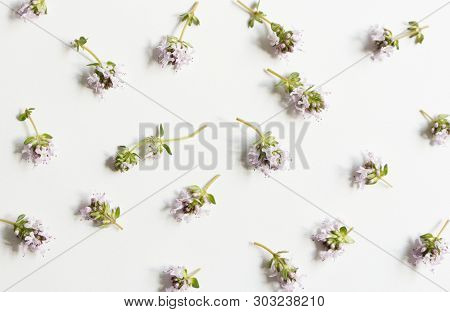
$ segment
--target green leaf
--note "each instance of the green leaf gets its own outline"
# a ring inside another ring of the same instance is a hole
[[[40,135],[46,139],[53,139],[53,137],[47,133],[42,133],[44,134]]]
[[[166,144],[163,144],[164,149],[166,150],[169,155],[173,155],[172,154],[170,147]]]
[[[22,214],[18,216],[17,221],[18,222],[25,218],[25,214]]]
[[[199,283],[197,279],[198,278],[192,277],[191,279],[192,287],[195,288],[199,288],[200,286],[199,287]]]
[[[193,20],[194,25],[198,26],[199,24],[200,26],[200,22],[199,19],[195,16],[194,15]]]
[[[87,42],[87,38],[86,38],[83,36],[81,36],[78,40],[78,44],[81,46],[85,45]]]
[[[216,203],[214,196],[211,194],[207,194],[208,201],[213,204],[217,204]]]
[[[432,234],[429,233],[419,236],[424,239],[433,239],[434,237]]]
[[[163,126],[164,125],[160,124],[159,131],[159,137],[163,137],[164,135],[164,131]]]
[[[115,210],[114,214],[114,218],[116,219],[120,217],[120,207],[117,207]]]
[[[353,238],[349,237],[346,237],[345,240],[345,242],[349,244],[353,244],[355,242]]]
[[[89,64],[85,65],[87,66],[100,66],[100,64],[98,63],[91,63]]]
[[[388,173],[388,166],[386,163],[383,169],[383,176],[386,176]]]
[[[339,230],[341,234],[345,236],[346,234],[347,236],[347,228],[344,226],[342,226]]]
[[[26,145],[31,144],[35,139],[36,138],[32,136],[30,137],[29,137],[25,140],[23,144]]]
[[[201,192],[201,188],[200,187],[196,185],[191,185],[193,186],[189,186],[188,189],[193,192],[197,192],[199,193]]]

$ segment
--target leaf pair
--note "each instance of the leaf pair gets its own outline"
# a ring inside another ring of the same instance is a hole
[[[39,135],[33,136],[29,136],[31,137],[26,138],[23,144],[25,145],[29,145],[30,144],[33,146],[38,146],[36,145],[43,146],[48,146],[50,142],[53,138],[50,134],[44,133]]]
[[[411,38],[415,37],[415,43],[418,44],[422,44],[423,40],[424,40],[424,36],[418,23],[419,22],[413,21],[411,21],[407,24],[409,25],[408,30],[412,34],[410,34],[409,38]]]
[[[301,82],[300,74],[297,72],[293,72],[287,77],[284,78],[286,79],[282,79],[275,85],[278,86],[283,86],[286,92],[289,93],[290,93],[295,89],[300,86],[301,86],[305,85]]]
[[[73,43],[73,44],[77,51],[79,51],[80,48],[84,49],[84,45],[87,43],[88,39],[82,36],[78,39],[75,39]]]
[[[32,113],[35,109],[33,108],[28,108],[26,109],[25,109],[24,113],[22,113],[16,118],[20,121],[24,121],[30,117]]]
[[[181,22],[187,22],[188,26],[196,25],[196,26],[200,25],[200,21],[199,20],[194,14],[194,12],[190,11],[190,12],[180,15]]]
[[[266,14],[259,10],[260,0],[259,0],[254,9],[253,13],[251,13],[251,16],[248,22],[248,27],[253,29],[255,21],[262,23],[264,22],[263,18],[267,15]]]
[[[189,286],[190,286],[197,289],[200,287],[199,283],[197,278],[189,275],[187,270],[186,267],[183,271],[183,278]]]
[[[164,125],[160,124],[158,134],[159,138],[161,138],[162,139],[164,135],[164,131],[163,126]],[[166,151],[169,155],[173,155],[172,154],[170,147],[165,143],[163,143],[162,146]]]

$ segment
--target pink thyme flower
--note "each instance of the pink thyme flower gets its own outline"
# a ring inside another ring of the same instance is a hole
[[[173,206],[170,212],[175,218],[179,222],[184,221],[189,222],[194,217],[200,217],[209,214],[208,206],[216,204],[215,198],[212,194],[207,192],[209,188],[219,177],[219,175],[216,175],[202,188],[196,185],[189,186],[181,191],[179,197],[175,201]]]
[[[355,241],[347,235],[352,231],[352,228],[348,229],[347,227],[336,221],[325,220],[322,223],[316,234],[312,235],[312,240],[320,244],[322,248],[319,252],[320,257],[322,261],[330,258],[334,259],[343,253],[345,244],[351,244]]]
[[[193,276],[201,270],[199,269],[189,273],[186,267],[182,266],[172,266],[163,272],[168,275],[170,282],[170,286],[166,288],[166,292],[184,292],[188,291],[192,288],[199,288],[199,284],[198,279]]]
[[[20,6],[16,12],[19,16],[25,19],[30,18],[34,18],[47,14],[47,8],[45,0],[28,0]]]
[[[179,42],[177,38],[168,36],[163,39],[160,44],[157,48],[158,52],[158,60],[162,67],[172,66],[177,71],[190,64],[193,60],[193,56],[194,50],[188,43],[184,42]]]
[[[353,183],[357,185],[360,189],[366,185],[371,185],[376,184],[379,180],[383,181],[386,185],[391,186],[384,178],[388,173],[388,165],[382,163],[380,158],[375,157],[373,153],[369,152],[366,156],[364,163],[355,171],[353,178]]]
[[[441,235],[450,221],[446,219],[446,221],[437,235],[435,237],[433,234],[429,233],[421,235],[416,241],[411,251],[410,258],[410,263],[416,266],[420,263],[431,266],[432,272],[434,269],[433,267],[441,263],[444,257],[444,255],[450,253],[448,244],[441,236]]]
[[[300,274],[300,270],[296,266],[292,265],[290,260],[282,256],[284,254],[289,252],[287,251],[281,251],[275,252],[260,243],[254,242],[253,244],[263,249],[271,254],[272,258],[268,261],[267,265],[269,270],[269,277],[276,278],[279,283],[280,291],[286,291],[290,292],[297,291],[303,288],[301,281],[304,275]]]
[[[52,158],[56,156],[55,149],[53,143],[53,138],[50,134],[46,133],[39,133],[36,126],[35,122],[31,116],[35,108],[28,108],[16,118],[20,121],[24,121],[28,120],[31,124],[36,135],[27,137],[24,142],[24,146],[22,150],[22,158],[34,164],[35,166],[43,164],[47,164]]]
[[[13,230],[16,236],[21,240],[20,245],[23,247],[24,251],[27,250],[33,252],[39,251],[44,254],[46,244],[53,238],[45,229],[41,221],[36,219],[26,217],[24,214],[18,216],[17,220],[14,222],[2,219],[0,219],[0,222],[2,222],[13,226]]]
[[[172,66],[175,71],[177,71],[186,66],[192,63],[194,50],[191,44],[183,39],[186,29],[190,26],[194,25],[198,26],[200,23],[199,19],[194,15],[199,3],[200,2],[196,1],[190,10],[180,16],[180,22],[184,24],[179,37],[169,36],[164,37],[156,49],[158,54],[158,61],[163,67]]]

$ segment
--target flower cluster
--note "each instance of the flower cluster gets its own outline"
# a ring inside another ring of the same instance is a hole
[[[285,251],[274,252],[267,247],[259,243],[254,242],[254,246],[255,245],[267,251],[272,255],[272,259],[268,263],[269,273],[269,277],[276,277],[280,285],[282,291],[286,291],[291,292],[296,291],[302,288],[301,279],[303,277],[300,273],[299,269],[290,263],[288,259],[283,257],[282,254],[289,252]]]
[[[103,96],[105,90],[117,88],[123,85],[122,77],[124,74],[113,61],[102,62],[86,45],[88,39],[82,36],[79,38],[74,40],[72,44],[75,49],[79,52],[80,48],[90,54],[95,60],[95,61],[87,65],[92,68],[91,72],[87,78],[87,86],[92,89],[94,93]]]
[[[373,44],[372,59],[376,59],[381,60],[386,57],[390,57],[396,49],[399,50],[399,40],[406,37],[415,38],[415,43],[420,44],[424,41],[424,36],[422,32],[423,28],[424,30],[428,26],[422,27],[419,26],[418,22],[410,21],[406,30],[400,34],[396,36],[393,35],[392,31],[386,28],[376,25],[371,28],[369,32],[369,36]]]
[[[288,30],[287,31],[280,25],[275,23],[271,23],[271,28],[272,32],[270,32],[268,37],[270,44],[274,49],[275,55],[284,55],[294,52],[296,48],[298,49],[299,44],[301,36],[299,31],[295,30],[294,31]]]
[[[275,137],[271,135],[271,132],[262,133],[260,130],[248,122],[241,119],[237,117],[237,121],[238,121],[248,126],[253,129],[258,133],[259,137],[255,143],[251,147],[248,154],[248,162],[250,166],[256,170],[257,169],[261,171],[267,176],[271,170],[275,171],[283,168],[287,159],[286,152],[279,148],[279,144]]]
[[[133,146],[131,147],[119,146],[115,157],[114,166],[115,169],[121,172],[126,172],[134,166],[138,164],[138,162],[141,157],[136,152],[140,147],[144,147],[144,152],[145,158],[158,159],[164,150],[170,155],[172,155],[172,152],[170,148],[167,144],[169,142],[180,141],[194,137],[196,135],[206,128],[206,126],[202,126],[197,130],[189,135],[184,137],[165,139],[163,138],[164,134],[164,129],[161,124],[159,127],[158,135],[146,137]]]
[[[199,19],[195,15],[195,11],[198,5],[198,2],[195,2],[191,9],[186,13],[182,14],[180,17],[181,22],[185,24],[179,37],[171,36],[166,36],[157,47],[158,55],[158,60],[160,64],[164,67],[171,66],[177,71],[183,67],[184,65],[188,65],[192,62],[194,50],[192,46],[189,42],[182,40],[187,27],[194,25],[198,26],[200,23]]]
[[[41,15],[46,15],[48,10],[47,9],[46,0],[28,0],[20,6],[17,11],[17,13],[20,17],[25,18],[33,18],[37,17]]]
[[[22,150],[22,156],[23,158],[36,166],[42,164],[47,164],[56,155],[53,142],[52,141],[53,137],[49,133],[44,133],[40,134],[37,129],[36,125],[34,121],[31,117],[31,115],[35,108],[28,108],[22,113],[18,116],[18,120],[21,121],[29,120],[35,132],[35,136],[31,136],[26,138],[24,142],[24,146]]]
[[[29,218],[23,214],[19,216],[15,222],[0,219],[0,222],[6,223],[12,225],[15,234],[21,241],[21,245],[26,248],[30,251],[44,251],[44,245],[48,243],[53,237],[47,233],[42,225],[41,221]]]
[[[335,259],[335,258],[343,253],[345,244],[351,244],[355,241],[347,235],[354,229],[352,228],[349,229],[345,226],[336,221],[325,220],[317,231],[317,233],[312,236],[312,240],[320,244],[324,249],[319,252],[322,261],[331,258]]]
[[[177,71],[181,69],[183,66],[188,65],[193,61],[193,56],[194,50],[190,44],[184,41],[180,41],[177,37],[171,36],[166,36],[160,43],[157,48],[159,54],[158,56],[158,60],[162,67],[171,66]]]
[[[266,18],[266,14],[259,10],[260,1],[256,4],[254,8],[249,7],[240,1],[238,0],[236,2],[250,14],[250,18],[248,22],[248,27],[253,29],[255,21],[261,23],[267,23],[270,27],[268,39],[270,44],[273,48],[276,55],[281,55],[283,56],[293,52],[298,48],[300,41],[300,32],[295,30],[285,30],[280,24],[272,22]]]
[[[215,197],[211,194],[207,192],[208,188],[220,177],[217,175],[212,179],[202,188],[196,185],[190,186],[182,190],[179,196],[175,201],[171,212],[177,221],[189,221],[193,217],[199,217],[207,212],[204,206],[211,204],[216,204]]]
[[[433,144],[441,145],[445,143],[450,136],[450,122],[448,119],[449,115],[445,114],[440,114],[433,118],[425,112],[426,111],[421,110],[422,115],[429,121],[430,127],[430,133],[432,140]]]
[[[353,182],[361,189],[364,185],[371,185],[375,184],[380,180],[389,186],[391,186],[384,178],[388,173],[388,165],[382,163],[380,159],[374,156],[374,154],[369,152],[366,157],[366,159],[362,166],[359,167],[356,171],[353,178]]]
[[[91,220],[103,226],[107,226],[112,224],[120,229],[124,229],[115,221],[120,217],[120,207],[111,209],[110,201],[106,197],[105,193],[98,193],[92,195],[90,201],[90,205],[84,207],[80,209],[80,213],[83,218],[87,220]]]
[[[411,253],[410,261],[413,265],[417,265],[421,262],[427,265],[431,265],[433,266],[439,264],[443,258],[443,255],[449,253],[449,250],[447,242],[443,240],[440,236],[443,231],[449,222],[449,220],[447,220],[442,228],[439,233],[435,236],[429,233],[422,235],[417,239]]]
[[[187,291],[191,288],[200,288],[198,280],[194,275],[198,273],[201,269],[197,269],[190,274],[186,268],[187,267],[177,266],[173,266],[169,268],[164,272],[170,277],[171,286],[165,289],[168,292],[182,292]]]
[[[271,69],[266,70],[270,73],[281,80],[276,85],[284,88],[285,92],[289,95],[288,100],[290,105],[300,114],[305,118],[314,117],[317,119],[321,119],[321,113],[328,107],[323,95],[320,90],[315,90],[313,85],[306,85],[301,79],[299,73],[294,72],[285,77],[277,73]]]

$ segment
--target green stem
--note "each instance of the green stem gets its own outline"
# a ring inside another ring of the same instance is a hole
[[[443,226],[436,236],[436,239],[438,239],[441,235],[447,226],[450,221],[450,220],[447,219]]]
[[[179,141],[191,138],[198,134],[202,131],[208,126],[206,125],[205,125],[201,127],[200,128],[189,135],[182,137],[178,138],[166,139],[162,139],[162,142],[170,142]]]
[[[388,186],[392,188],[393,187],[392,184],[391,184],[383,178],[381,176],[380,180],[386,184]]]
[[[284,77],[276,72],[269,68],[267,68],[266,71],[278,78],[283,81],[287,81],[287,78]]]
[[[114,219],[109,216],[105,214],[104,215],[110,222],[110,223],[114,225],[121,230],[123,230],[123,227],[118,224]]]
[[[146,143],[147,143],[148,138],[145,138],[141,140],[130,149],[130,151],[133,151]]]
[[[201,270],[201,268],[197,268],[197,269],[191,272],[188,276],[188,277],[192,277],[196,274]]]
[[[92,50],[85,46],[82,46],[83,50],[84,50],[90,54],[97,62],[103,69],[103,65],[100,59],[96,56]]]
[[[428,114],[426,112],[422,110],[420,110],[420,113],[427,119],[431,122],[433,121],[433,118]]]
[[[264,134],[261,132],[262,131],[250,123],[240,118],[236,118],[236,120],[242,123],[256,131],[260,137],[264,137]]]
[[[39,138],[39,133],[37,129],[36,125],[30,115],[28,118],[30,121],[30,122],[32,125],[36,134],[36,137]]]
[[[275,257],[278,255],[270,249],[264,245],[257,242],[253,242],[253,244],[265,250],[271,254],[271,255]]]
[[[13,226],[17,225],[15,224],[17,223],[13,222],[3,219],[0,219],[0,223],[1,222],[12,225]]]
[[[214,176],[204,187],[203,190],[206,192],[211,185],[221,176],[219,175]]]
[[[243,3],[239,0],[236,1],[236,2],[249,13],[253,16],[259,11],[255,10],[254,10],[249,7]],[[261,16],[261,19],[267,23],[270,24],[272,24],[272,22],[265,17],[263,16]]]
[[[187,19],[184,25],[181,33],[179,37],[179,41],[181,42],[188,25],[189,19]],[[193,14],[197,8],[199,3],[197,0],[193,5],[191,9],[188,14]]]

